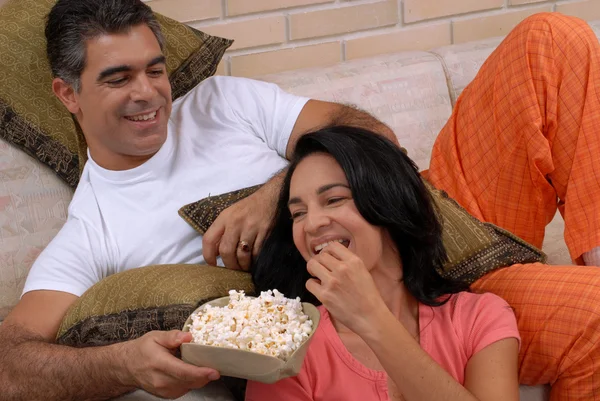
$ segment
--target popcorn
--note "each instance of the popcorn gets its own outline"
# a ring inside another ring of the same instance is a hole
[[[262,292],[258,298],[247,298],[243,291],[238,292],[234,290],[229,291],[230,298],[228,305],[221,307],[207,305],[199,311],[192,314],[192,322],[189,327],[193,338],[191,342],[206,345],[246,350],[280,358],[286,361],[291,355],[308,337],[312,331],[313,321],[302,311],[302,305],[299,298],[293,299],[285,298],[283,294],[276,290]]]

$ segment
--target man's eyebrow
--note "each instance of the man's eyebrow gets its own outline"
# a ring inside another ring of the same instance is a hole
[[[337,187],[341,187],[349,189],[351,188],[348,185],[340,183],[331,183],[333,184],[328,184],[321,187],[317,189],[316,193],[319,195],[333,188]],[[301,199],[298,197],[292,197],[288,202],[288,207],[291,205],[301,203]]]
[[[112,75],[122,72],[128,72],[134,69],[129,65],[120,65],[118,66],[110,67],[100,72],[97,78],[97,82],[100,82],[106,78]],[[151,67],[157,64],[162,64],[166,63],[166,59],[164,55],[161,55],[154,58],[148,62],[147,67]]]
[[[97,82],[101,82],[102,81],[106,78],[115,74],[122,72],[127,72],[132,70],[131,66],[125,65],[119,65],[121,66],[110,67],[100,72],[96,80]]]
[[[166,58],[164,55],[160,55],[151,60],[147,65],[148,68],[157,64],[166,64]]]

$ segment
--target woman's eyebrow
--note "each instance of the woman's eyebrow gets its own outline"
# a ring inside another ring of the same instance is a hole
[[[342,187],[347,189],[351,189],[350,188],[349,186],[342,183],[334,183],[330,184],[324,185],[321,187],[316,191],[317,195],[319,195],[329,190],[330,189],[337,187]]]
[[[287,206],[288,204],[288,207],[294,204],[296,204],[301,203],[301,199],[298,197],[294,197],[289,200]]]
[[[341,183],[331,183],[333,184],[328,184],[324,185],[317,189],[316,194],[319,195],[333,188],[338,187],[342,187],[347,189],[351,189],[348,185]],[[301,199],[298,197],[292,197],[288,202],[288,207],[294,204],[296,204],[301,203]]]

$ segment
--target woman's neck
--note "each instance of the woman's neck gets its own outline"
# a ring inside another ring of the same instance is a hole
[[[386,267],[378,266],[371,271],[371,275],[382,298],[387,307],[398,320],[408,317],[416,318],[418,315],[418,303],[414,297],[409,293],[402,281],[401,266]]]

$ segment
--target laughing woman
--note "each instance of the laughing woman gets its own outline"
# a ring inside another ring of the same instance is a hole
[[[358,128],[334,127],[306,135],[300,139],[283,185],[273,228],[255,265],[253,277],[258,291],[276,288],[289,297],[299,296],[305,301],[320,303],[321,321],[311,343],[300,374],[270,385],[248,382],[246,400],[257,401],[343,400],[347,401],[394,400],[419,401],[448,400],[510,401],[519,399],[517,359],[520,341],[514,314],[505,301],[492,294],[472,294],[465,284],[444,279],[439,273],[446,260],[441,228],[430,196],[414,164],[397,146],[383,138]]]

